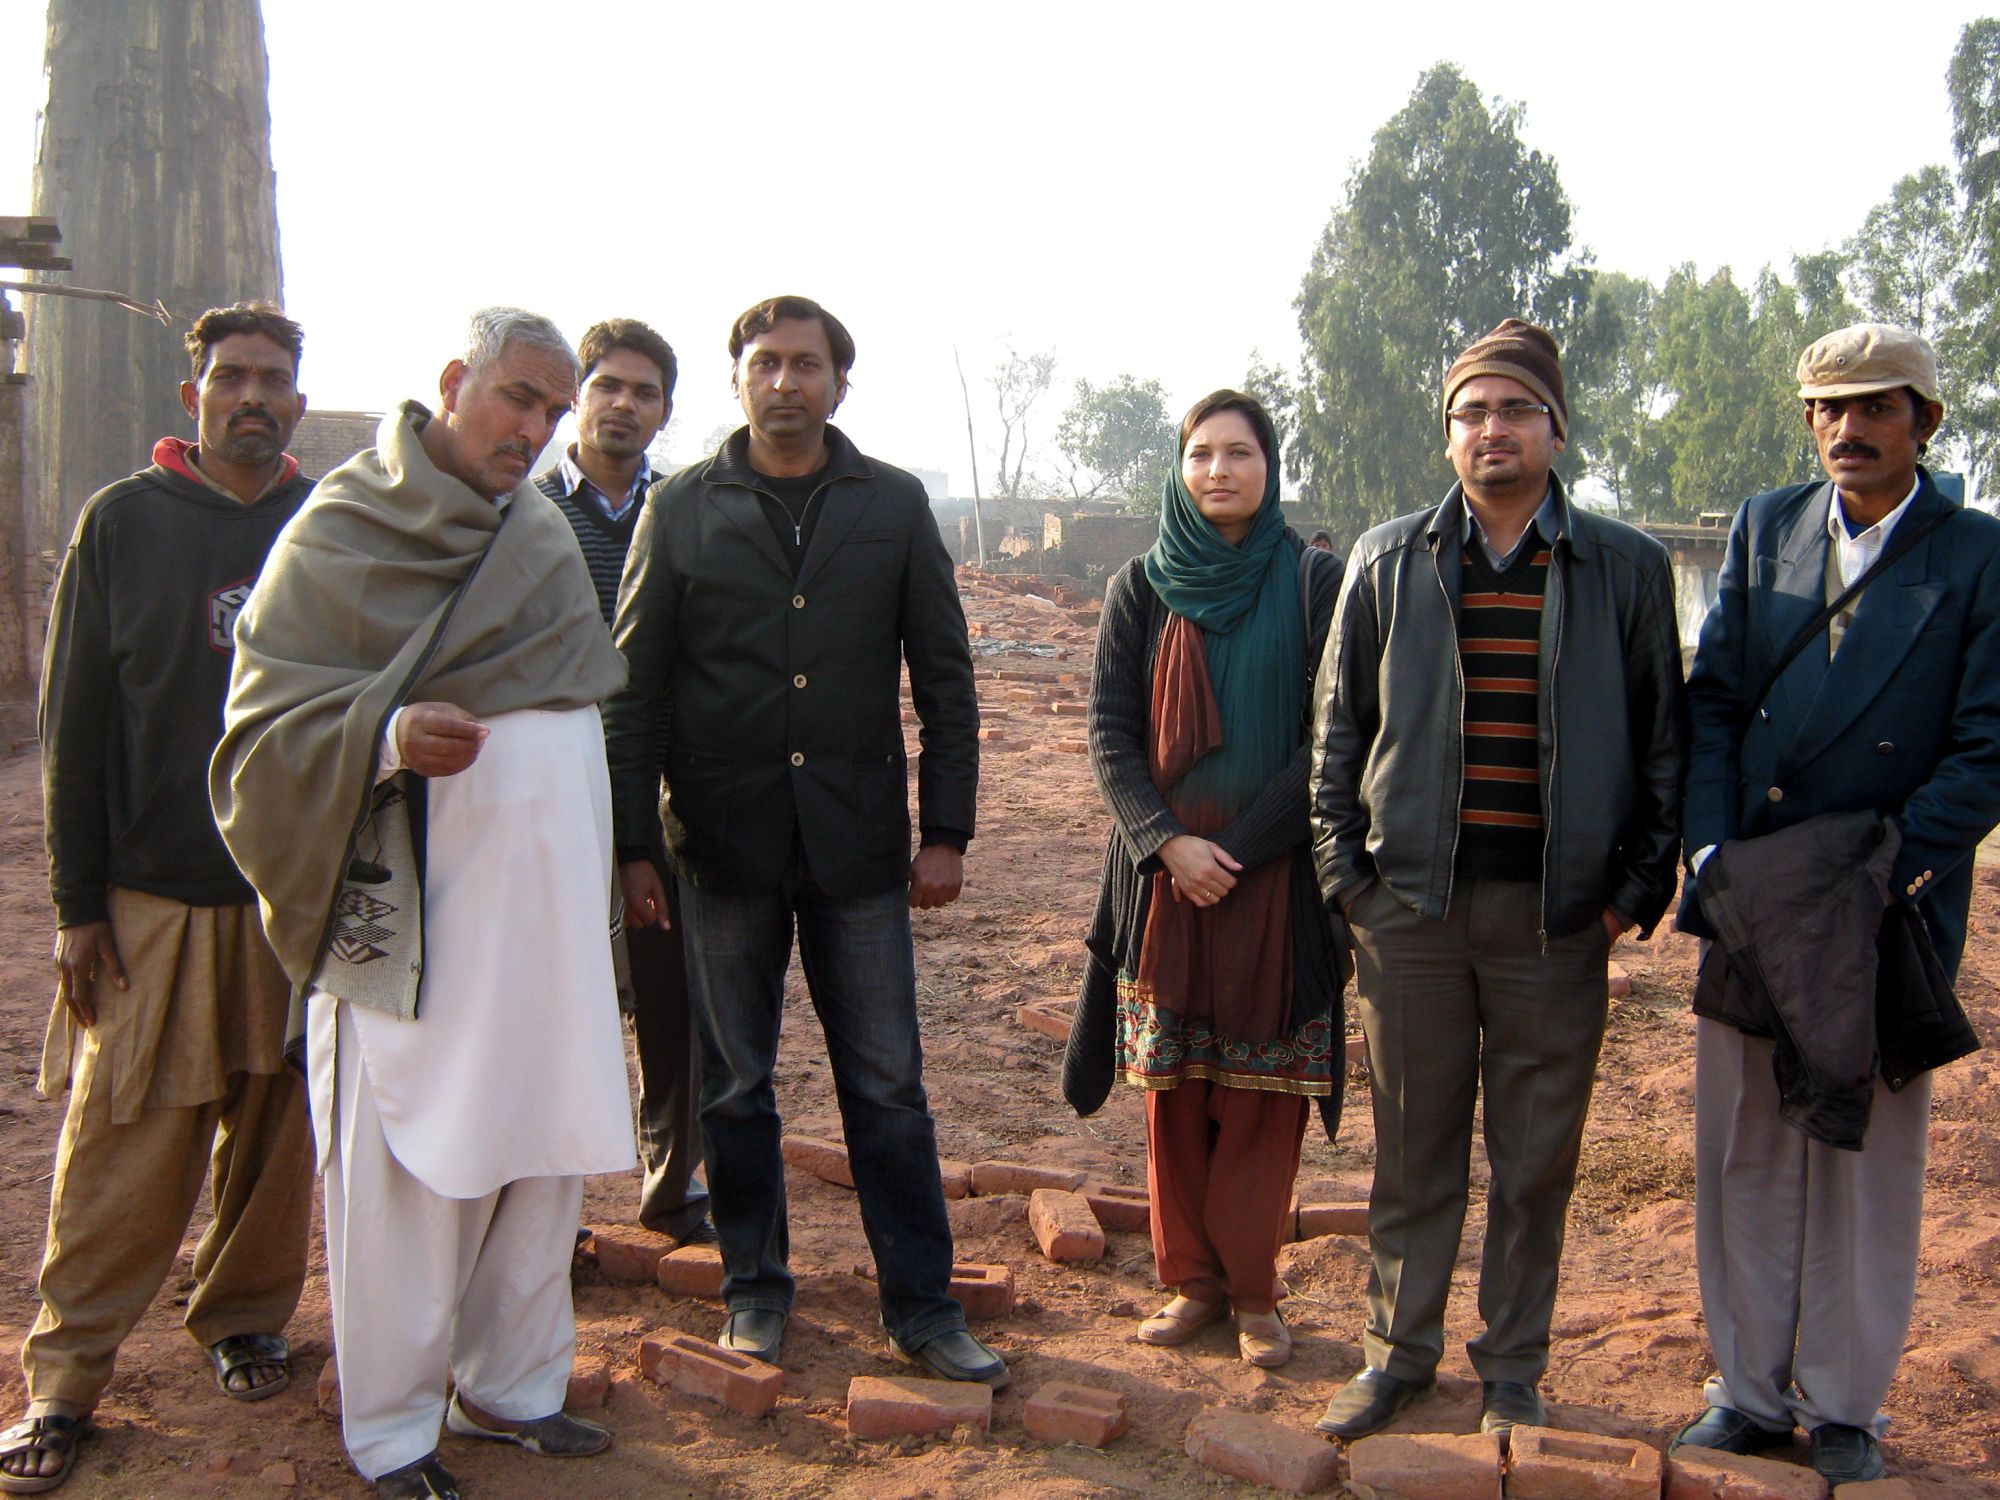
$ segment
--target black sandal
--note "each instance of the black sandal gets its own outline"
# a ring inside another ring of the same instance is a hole
[[[27,1495],[46,1493],[65,1482],[74,1468],[77,1442],[93,1429],[89,1415],[74,1417],[47,1413],[26,1418],[0,1433],[0,1459],[26,1454],[55,1454],[62,1462],[54,1474],[11,1474],[0,1470],[0,1494]]]
[[[230,1399],[247,1402],[260,1401],[277,1395],[288,1387],[291,1379],[289,1342],[280,1335],[249,1333],[227,1336],[208,1347],[207,1352],[223,1394]],[[233,1389],[228,1382],[232,1374],[249,1369],[275,1367],[281,1372],[276,1379],[244,1389]]]
[[[442,1464],[434,1451],[422,1459],[379,1476],[374,1481],[378,1500],[461,1500],[455,1479]]]

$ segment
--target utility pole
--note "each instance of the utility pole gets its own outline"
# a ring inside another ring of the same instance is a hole
[[[960,380],[965,407],[969,455],[971,466],[973,494],[973,514],[978,567],[983,569],[986,565],[977,464],[976,449],[968,386],[957,347],[954,345],[954,359]]]

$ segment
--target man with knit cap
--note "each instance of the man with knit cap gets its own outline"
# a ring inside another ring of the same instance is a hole
[[[1896,964],[1895,932],[1927,941],[1926,966],[1946,987],[1964,950],[1976,847],[2000,819],[2000,523],[1946,493],[1919,460],[1942,420],[1935,352],[1918,334],[1886,324],[1862,324],[1828,333],[1799,358],[1797,392],[1827,480],[1764,492],[1739,507],[1689,680],[1692,732],[1685,816],[1689,865],[1679,925],[1708,939],[1696,997],[1696,1246],[1705,1320],[1717,1370],[1704,1392],[1708,1405],[1674,1443],[1748,1454],[1809,1434],[1813,1467],[1832,1485],[1881,1477],[1882,1408],[1905,1344],[1916,1291],[1933,1067],[1977,1044],[1966,1027],[1945,1047],[1910,1051],[1912,1030],[1953,1009]],[[1821,982],[1783,954],[1753,948],[1766,1007],[1747,1006],[1727,975],[1743,965],[1742,920],[1761,899],[1775,907],[1779,945],[1805,943],[1818,958],[1854,937],[1860,948]],[[1846,827],[1862,835],[1863,852],[1765,868],[1759,862]],[[1850,883],[1857,871],[1867,884],[1843,923],[1820,929],[1815,882]],[[1854,1039],[1848,1067],[1797,1069],[1836,1027]]]
[[[1482,1091],[1491,1187],[1478,1303],[1485,1329],[1467,1348],[1483,1386],[1482,1431],[1546,1422],[1540,1397],[1565,1221],[1608,1004],[1606,952],[1628,927],[1650,933],[1674,893],[1685,720],[1669,558],[1661,546],[1629,526],[1575,506],[1550,466],[1565,444],[1568,415],[1558,349],[1544,329],[1509,318],[1461,354],[1445,379],[1441,417],[1457,481],[1438,506],[1373,528],[1356,542],[1319,676],[1313,799],[1314,846],[1323,896],[1352,926],[1379,1150],[1370,1210],[1372,1260],[1364,1369],[1335,1396],[1318,1430],[1349,1441],[1378,1429],[1433,1386],[1466,1207],[1474,1102]]]

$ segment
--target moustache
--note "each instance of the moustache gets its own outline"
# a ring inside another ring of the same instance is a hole
[[[232,415],[228,421],[228,427],[233,428],[243,425],[258,425],[275,429],[276,421],[264,412],[253,410],[242,410]]]
[[[1879,451],[1871,446],[1854,441],[1843,441],[1835,444],[1829,451],[1829,458],[1837,458],[1855,456],[1878,460],[1881,456]]]

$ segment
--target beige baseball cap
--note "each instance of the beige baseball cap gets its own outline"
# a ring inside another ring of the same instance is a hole
[[[1829,333],[1808,347],[1798,360],[1796,371],[1801,399],[1841,399],[1909,386],[1930,402],[1938,402],[1938,359],[1931,345],[1919,335],[1898,326],[1880,323],[1861,323]]]

